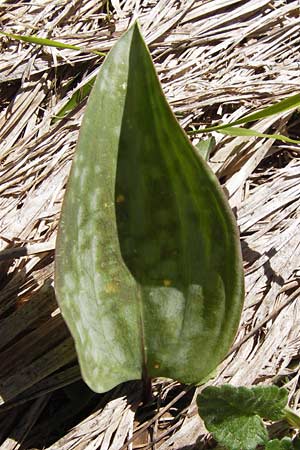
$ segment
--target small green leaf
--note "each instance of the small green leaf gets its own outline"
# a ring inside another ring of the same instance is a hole
[[[274,386],[259,386],[251,388],[241,387],[236,387],[229,385],[224,385],[220,387],[209,387],[203,390],[197,399],[198,406],[200,415],[203,419],[207,428],[213,435],[218,442],[232,450],[239,450],[241,447],[244,450],[250,450],[255,449],[257,445],[264,444],[268,438],[266,430],[261,419],[278,420],[284,417],[285,414],[284,409],[287,403],[288,398],[288,394],[285,389]]]
[[[285,437],[281,439],[282,440],[276,439],[272,440],[267,442],[265,449],[266,450],[294,450],[293,442],[291,438],[287,437]]]
[[[52,124],[56,122],[64,117],[78,106],[84,98],[86,98],[90,93],[94,84],[95,80],[96,77],[94,77],[86,83],[84,85],[77,89],[75,91],[71,97],[60,110],[52,120]]]
[[[287,406],[284,410],[285,414],[285,418],[290,425],[295,428],[300,428],[300,417],[298,413],[297,413]]]
[[[141,35],[138,25],[134,24],[112,49],[102,65],[88,101],[63,205],[56,247],[55,289],[61,310],[74,338],[84,381],[96,392],[104,392],[125,381],[140,378],[146,373],[148,377],[168,377],[187,383],[196,383],[210,373],[226,355],[236,333],[243,303],[243,274],[239,240],[234,217],[216,178],[204,160],[199,156],[175,118],[162,91],[150,54]]]
[[[209,157],[211,153],[214,149],[216,144],[215,138],[213,137],[209,137],[208,139],[204,139],[199,141],[195,146],[201,156],[207,161],[209,160]]]

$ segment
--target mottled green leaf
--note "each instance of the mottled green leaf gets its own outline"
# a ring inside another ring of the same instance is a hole
[[[275,387],[277,386],[259,386],[251,388],[241,387],[236,387],[229,385],[223,385],[219,387],[211,386],[204,389],[197,399],[198,406],[200,415],[203,419],[206,427],[220,444],[225,446],[231,450],[251,450],[255,449],[257,445],[261,445],[267,442],[268,435],[261,418],[272,420],[278,420],[284,418],[285,414],[285,408],[288,398],[288,393],[286,389]]]
[[[238,236],[235,221],[217,180],[203,159],[199,156],[176,120],[163,94],[148,50],[136,23],[117,43],[106,58],[91,92],[83,122],[63,205],[57,241],[55,282],[57,297],[64,317],[74,337],[83,377],[94,391],[103,392],[126,380],[137,379],[146,371],[149,377],[168,377],[187,383],[196,383],[211,372],[225,356],[237,331],[243,300],[243,277]]]

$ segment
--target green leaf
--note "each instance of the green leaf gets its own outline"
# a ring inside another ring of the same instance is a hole
[[[272,440],[268,442],[267,443],[265,449],[268,450],[294,450],[293,442],[291,438],[287,437],[285,437],[281,439],[282,440],[276,439]]]
[[[201,156],[207,161],[209,160],[209,157],[211,153],[214,149],[216,144],[215,138],[213,137],[209,137],[208,139],[204,140],[200,140],[195,146]]]
[[[285,418],[290,425],[295,428],[300,428],[300,417],[298,413],[297,413],[287,406],[284,410],[285,414]]]
[[[117,43],[107,57],[100,71],[90,96],[85,114],[63,205],[57,241],[55,281],[56,291],[61,310],[74,338],[84,380],[94,391],[103,392],[126,380],[139,379],[145,371],[149,377],[168,377],[187,383],[196,383],[210,373],[226,355],[237,330],[243,301],[243,276],[238,235],[234,218],[216,178],[204,160],[200,158],[176,120],[164,96],[148,50],[136,23]]]
[[[230,123],[217,125],[215,126],[209,127],[195,131],[190,132],[189,134],[194,134],[207,132],[214,131],[224,130],[224,129],[233,127],[233,126],[245,124],[272,116],[277,114],[281,114],[288,111],[298,108],[300,105],[300,94],[295,94],[273,105],[266,107],[259,111],[245,116],[235,121]]]
[[[37,45],[47,46],[54,47],[60,49],[69,49],[77,51],[89,53],[93,53],[102,56],[106,56],[106,54],[102,52],[96,51],[98,50],[83,49],[77,46],[72,45],[63,43],[58,41],[40,37],[32,35],[21,35],[3,32],[4,31],[0,31],[0,34],[4,35],[9,38]]]
[[[300,450],[300,439],[298,434],[293,440],[293,446],[295,450]]]
[[[300,141],[289,138],[280,134],[269,134],[261,133],[255,130],[251,129],[236,127],[228,127],[226,128],[217,130],[221,133],[226,135],[239,136],[260,137],[265,138],[269,138],[291,143],[300,144]]]
[[[268,106],[259,111],[245,116],[231,124],[225,125],[226,128],[228,126],[244,124],[262,119],[278,114],[282,114],[285,112],[295,109],[300,106],[300,94],[295,94],[276,103],[274,105]],[[223,127],[224,128],[224,124]]]
[[[77,89],[75,91],[71,97],[66,103],[60,110],[52,120],[53,124],[54,123],[66,116],[69,113],[73,110],[80,104],[83,99],[87,97],[91,91],[94,84],[95,80],[96,77],[94,77],[86,83],[84,85]]]
[[[263,445],[269,437],[261,419],[276,420],[284,418],[285,414],[284,409],[287,403],[288,397],[288,393],[285,389],[274,386],[259,386],[251,388],[241,387],[236,387],[229,385],[224,385],[220,387],[209,387],[203,390],[197,399],[198,406],[200,415],[203,419],[206,427],[220,444],[225,446],[232,450],[239,450],[241,447],[244,450],[250,450],[255,449],[257,445]]]

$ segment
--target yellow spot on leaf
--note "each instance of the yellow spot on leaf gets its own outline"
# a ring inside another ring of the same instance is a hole
[[[116,201],[117,203],[121,203],[125,201],[125,199],[124,195],[121,194],[117,196]]]
[[[154,366],[155,369],[159,369],[160,368],[160,364],[159,363],[155,363]]]
[[[164,279],[163,282],[164,286],[167,287],[171,286],[172,282],[172,281],[168,279]]]
[[[116,293],[118,292],[118,288],[117,284],[110,282],[112,283],[108,283],[105,287],[105,291],[107,294],[111,294]]]

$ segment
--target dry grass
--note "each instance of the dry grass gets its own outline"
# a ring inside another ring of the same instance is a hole
[[[192,390],[185,391],[179,384],[157,379],[154,385],[155,402],[146,409],[139,406],[139,383],[128,383],[103,396],[91,393],[80,381],[80,376],[72,341],[57,309],[52,286],[55,235],[65,186],[85,104],[85,99],[63,120],[52,121],[78,86],[83,85],[97,73],[103,58],[87,51],[81,52],[29,45],[2,37],[1,42],[0,81],[1,111],[0,115],[1,207],[0,230],[1,242],[0,265],[0,338],[1,450],[43,448],[59,450],[100,449],[141,448],[190,450],[197,441],[199,446],[207,446],[207,435],[197,415]],[[88,0],[0,1],[2,30],[10,33],[35,34],[89,49],[107,51],[135,17],[139,17],[165,92],[183,127],[188,129],[196,124],[209,124],[221,120],[230,121],[298,91],[300,78],[299,56],[300,52],[299,1],[267,0],[238,1],[234,0],[119,0],[104,1]],[[235,346],[212,383],[250,384],[280,382],[289,388],[292,406],[299,407],[299,380],[300,310],[298,300],[300,288],[300,164],[298,147],[265,139],[216,136],[217,147],[209,162],[227,191],[231,205],[236,211],[240,228],[246,275],[246,302]],[[299,114],[294,112],[262,120],[254,126],[261,132],[280,132],[299,139]]]

